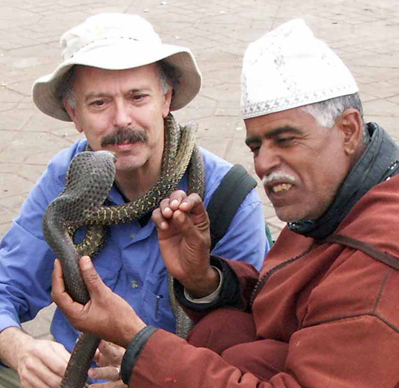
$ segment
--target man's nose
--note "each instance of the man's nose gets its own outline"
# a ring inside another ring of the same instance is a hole
[[[268,175],[275,170],[281,165],[281,158],[277,151],[272,148],[262,146],[260,150],[258,155],[255,160],[255,169],[259,177],[263,177]]]
[[[116,102],[115,106],[114,125],[117,127],[125,127],[129,126],[133,124],[133,118],[131,110],[126,102],[120,101]]]

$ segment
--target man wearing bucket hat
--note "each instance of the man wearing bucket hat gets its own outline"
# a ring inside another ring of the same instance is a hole
[[[92,298],[88,306],[73,304],[63,285],[60,266],[56,264],[53,276],[53,298],[75,327],[98,334],[104,339],[125,347],[121,373],[124,382],[131,387],[200,387],[204,388],[251,387],[300,387],[369,388],[398,386],[399,332],[398,290],[399,286],[399,243],[396,235],[399,203],[398,148],[384,130],[375,123],[364,124],[357,86],[348,69],[325,43],[317,39],[302,20],[294,20],[283,25],[251,44],[245,54],[242,75],[242,109],[247,131],[246,143],[253,153],[256,172],[263,181],[266,192],[281,219],[288,222],[269,254],[260,274],[245,263],[228,261],[210,254],[206,241],[209,231],[203,227],[206,212],[198,196],[174,194],[169,209],[161,208],[152,214],[158,230],[162,254],[168,270],[181,282],[175,282],[175,291],[181,302],[198,322],[186,341],[160,329],[145,325],[127,304],[101,283],[89,258],[81,259],[81,268]],[[124,317],[113,330],[106,324],[108,314],[118,314]],[[221,275],[210,276],[211,265],[219,268]],[[200,299],[207,296],[205,303],[189,301],[188,297]]]
[[[20,323],[34,318],[39,310],[50,304],[51,274],[55,256],[44,240],[41,225],[43,214],[49,203],[60,194],[64,186],[68,166],[73,157],[88,148],[94,150],[106,149],[117,153],[116,181],[106,202],[112,206],[134,201],[151,191],[156,182],[163,177],[163,160],[168,157],[168,166],[172,166],[174,161],[170,153],[174,146],[179,151],[187,144],[177,145],[165,140],[172,133],[186,130],[177,124],[170,112],[184,107],[197,95],[201,84],[201,77],[190,49],[164,44],[148,22],[137,15],[102,14],[91,17],[62,36],[63,61],[53,73],[36,81],[33,88],[33,101],[42,112],[59,120],[73,121],[78,131],[87,137],[55,156],[27,199],[18,218],[3,239],[0,250],[0,359],[19,373],[23,387],[58,387],[77,336],[61,312],[56,310],[51,327],[52,334],[59,343],[32,339],[20,329]],[[107,285],[129,302],[146,323],[174,332],[176,322],[170,307],[166,271],[160,252],[156,227],[149,213],[130,223],[111,226],[105,245],[96,258],[96,267]],[[214,253],[237,260],[244,260],[260,268],[268,248],[261,202],[255,190],[251,190],[241,204],[226,234],[215,246]],[[208,203],[224,177],[231,167],[229,163],[200,148],[203,164],[201,175],[205,175],[204,204]],[[188,191],[191,184],[186,172],[176,188]],[[75,237],[77,242],[83,237],[84,231],[80,229]],[[156,193],[160,200],[167,195]],[[0,378],[1,386],[8,385]],[[7,370],[3,367],[0,375]]]

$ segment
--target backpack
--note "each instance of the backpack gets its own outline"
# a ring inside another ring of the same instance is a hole
[[[257,186],[257,182],[246,170],[241,164],[235,164],[224,177],[216,190],[212,196],[208,205],[207,210],[210,221],[211,243],[211,251],[226,233],[233,218],[242,202],[251,190]],[[273,244],[270,230],[265,222],[265,231],[270,248]]]

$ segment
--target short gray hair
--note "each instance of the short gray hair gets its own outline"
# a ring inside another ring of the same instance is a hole
[[[369,140],[369,135],[365,124],[364,124],[362,104],[358,93],[346,95],[337,97],[323,101],[303,106],[301,110],[312,115],[319,125],[329,128],[334,126],[339,117],[341,117],[345,110],[352,108],[357,110],[360,114],[363,125],[362,141],[366,144]]]

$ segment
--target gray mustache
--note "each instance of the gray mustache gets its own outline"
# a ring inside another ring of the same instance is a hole
[[[116,145],[126,143],[147,142],[148,138],[147,134],[144,130],[140,129],[133,129],[129,127],[125,127],[123,128],[119,128],[113,134],[107,135],[102,138],[101,145],[103,148],[109,145]]]
[[[263,177],[262,181],[263,185],[265,185],[271,183],[275,181],[287,181],[292,183],[295,182],[295,177],[290,174],[283,172],[272,172],[272,173],[268,175]]]

